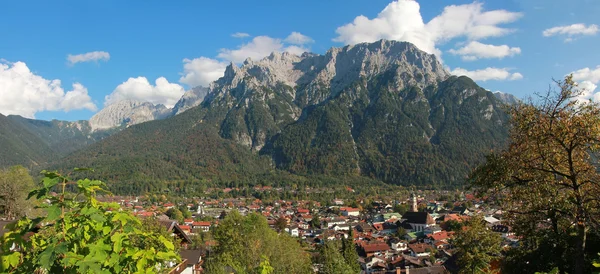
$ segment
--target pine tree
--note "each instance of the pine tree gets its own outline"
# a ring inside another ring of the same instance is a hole
[[[358,273],[353,271],[352,267],[347,263],[345,259],[342,255],[339,250],[338,244],[333,241],[327,241],[321,248],[320,256],[323,266],[320,272],[322,274],[353,274]]]
[[[342,254],[346,262],[351,268],[354,272],[355,273],[359,273],[361,269],[360,265],[358,262],[359,257],[358,256],[354,242],[353,237],[353,230],[351,227],[347,239],[343,239],[342,242]]]

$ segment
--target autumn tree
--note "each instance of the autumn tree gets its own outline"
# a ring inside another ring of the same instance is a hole
[[[600,108],[596,102],[576,100],[585,90],[578,89],[571,76],[567,76],[563,81],[555,81],[559,89],[551,89],[537,101],[517,104],[509,108],[511,119],[510,140],[507,149],[487,156],[487,162],[475,170],[470,177],[472,183],[501,204],[516,233],[521,236],[520,246],[525,249],[525,253],[539,252],[545,254],[549,265],[539,266],[546,268],[538,271],[548,271],[557,265],[561,272],[578,273],[588,272],[591,265],[586,252],[586,244],[591,227],[597,228],[599,219],[600,177],[598,173],[598,150],[600,146]],[[520,254],[521,261],[528,254]]]
[[[499,256],[501,249],[501,238],[499,234],[487,229],[485,220],[480,216],[475,216],[467,222],[468,229],[459,231],[451,242],[458,250],[458,261],[460,268],[460,273],[483,273],[489,270],[490,262],[495,258]]]
[[[26,201],[27,194],[34,189],[33,179],[29,174],[28,170],[21,166],[15,166],[4,170],[0,170],[0,215],[3,215],[10,220],[24,216],[31,207],[30,202]]]
[[[104,192],[105,184],[99,181],[86,179],[73,182],[69,178],[53,172],[45,172],[42,188],[33,191],[28,195],[45,202],[40,205],[47,213],[44,217],[34,218],[24,217],[7,226],[8,231],[0,239],[0,273],[167,273],[171,265],[180,261],[172,240],[143,226],[141,221],[129,211],[121,211],[118,203],[104,203],[96,200],[96,194]],[[75,189],[77,192],[70,192],[66,189]],[[54,190],[59,193],[54,195]]]

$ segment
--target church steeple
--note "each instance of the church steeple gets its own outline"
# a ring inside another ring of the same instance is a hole
[[[411,194],[411,198],[412,202],[411,209],[412,212],[417,212],[418,210],[417,201],[417,197],[413,191]]]

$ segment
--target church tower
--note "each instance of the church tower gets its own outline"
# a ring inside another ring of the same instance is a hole
[[[411,210],[412,212],[416,212],[418,211],[417,202],[417,197],[413,191],[411,194],[411,197],[412,203]]]

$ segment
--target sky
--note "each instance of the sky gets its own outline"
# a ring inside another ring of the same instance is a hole
[[[247,58],[260,59],[275,51],[297,54],[307,51],[323,54],[330,48],[386,39],[411,42],[421,49],[437,56],[451,74],[469,76],[485,89],[510,93],[522,99],[547,90],[554,80],[572,73],[582,89],[586,90],[582,98],[600,100],[600,26],[600,0],[499,0],[477,1],[447,0],[323,0],[286,1],[278,0],[180,1],[136,0],[44,1],[21,0],[0,2],[0,113],[46,120],[56,119],[73,121],[89,118],[107,105],[125,99],[147,101],[172,107],[186,90],[198,85],[206,85],[222,76],[226,66],[231,63],[239,65]]]

